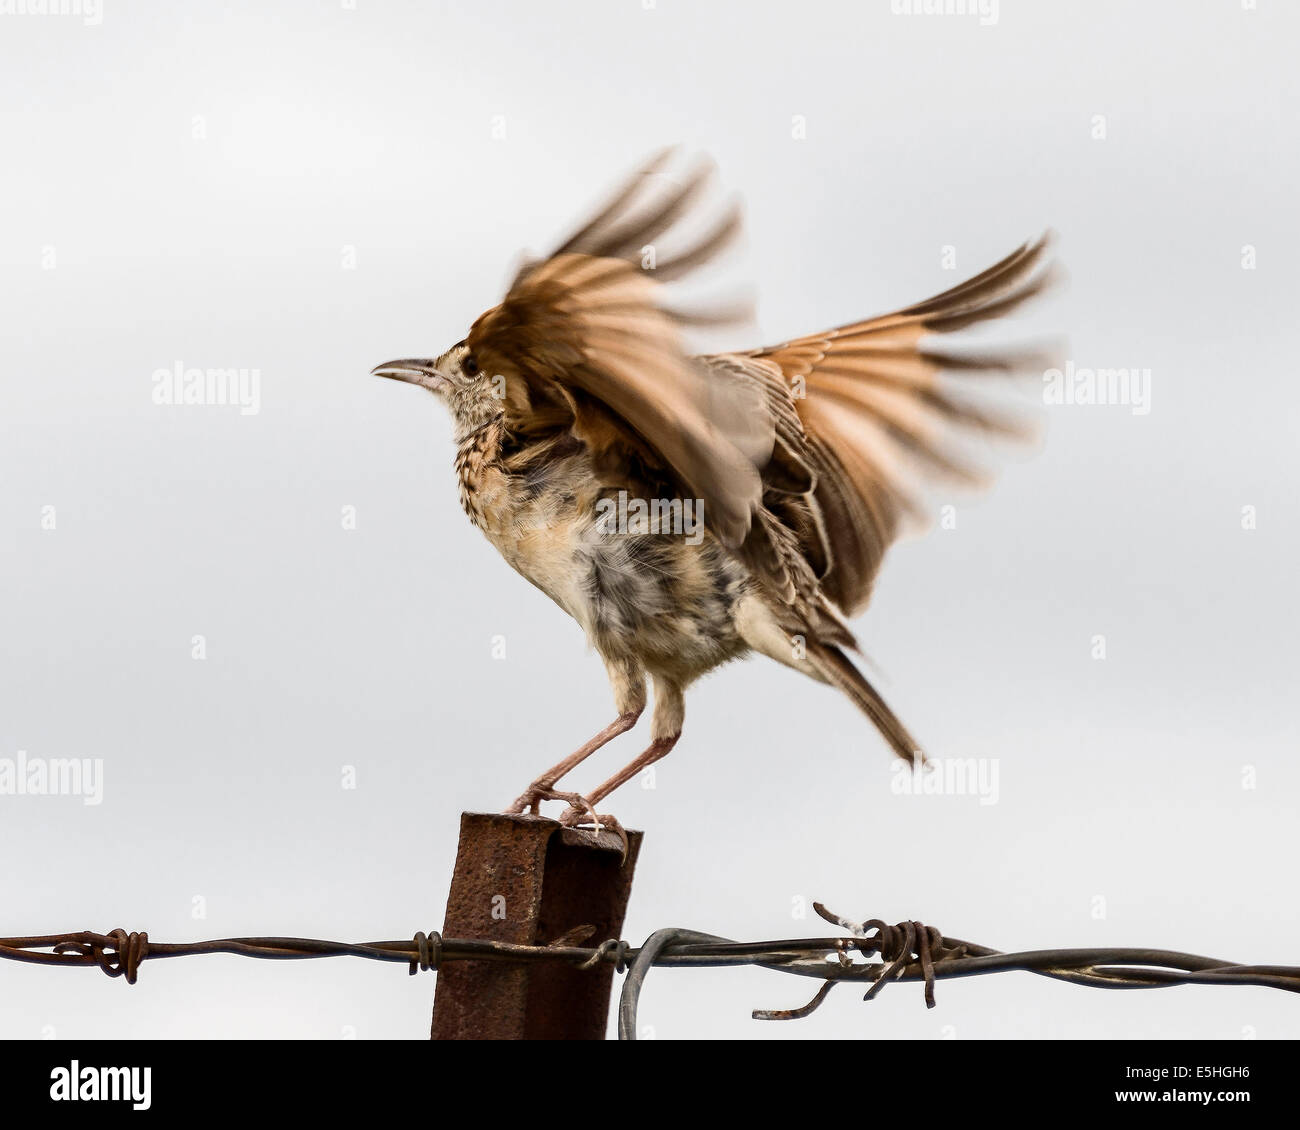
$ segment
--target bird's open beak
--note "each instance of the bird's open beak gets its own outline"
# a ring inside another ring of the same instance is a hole
[[[441,391],[448,383],[446,378],[436,370],[434,359],[403,359],[386,362],[372,369],[371,375],[395,379],[422,386],[435,392]]]

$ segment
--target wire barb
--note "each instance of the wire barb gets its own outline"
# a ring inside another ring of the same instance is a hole
[[[799,1020],[813,1014],[837,984],[847,981],[867,982],[864,1000],[874,999],[885,985],[897,981],[921,981],[927,1007],[935,1007],[935,982],[946,977],[967,977],[1017,970],[1091,987],[1115,989],[1146,989],[1180,985],[1251,985],[1300,993],[1300,967],[1238,964],[1175,951],[1127,948],[1078,948],[1005,953],[946,935],[916,920],[891,925],[878,918],[855,923],[814,902],[817,914],[849,936],[742,942],[678,927],[654,932],[640,948],[614,937],[590,946],[591,927],[573,928],[548,945],[527,945],[479,939],[445,939],[437,932],[417,932],[410,940],[345,943],[314,939],[271,937],[230,938],[178,943],[151,942],[147,933],[115,929],[104,935],[88,931],[0,939],[0,958],[63,967],[92,966],[134,985],[143,961],[206,954],[227,954],[257,959],[290,960],[345,956],[407,964],[409,974],[438,970],[450,961],[559,962],[589,970],[607,964],[626,974],[619,1005],[619,1038],[636,1039],[639,996],[650,968],[752,966],[824,981],[808,1004],[792,1009],[754,1010],[755,1020]]]
[[[411,958],[408,973],[412,977],[422,971],[436,971],[441,959],[442,939],[438,931],[427,934],[418,931],[414,936],[415,955]]]

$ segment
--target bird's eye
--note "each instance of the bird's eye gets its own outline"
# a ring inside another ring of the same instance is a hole
[[[468,376],[473,376],[477,374],[479,370],[479,366],[473,355],[466,355],[461,362],[461,369],[464,374]]]

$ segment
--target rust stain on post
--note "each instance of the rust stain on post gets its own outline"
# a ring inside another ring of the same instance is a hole
[[[642,833],[630,830],[627,861],[621,860],[619,840],[610,833],[599,837],[562,828],[557,821],[534,816],[463,813],[460,840],[443,930],[443,936],[546,946],[580,926],[593,927],[587,945],[620,937]],[[450,963],[438,971],[431,1035],[433,1039],[604,1039],[607,1024],[614,968],[609,962],[586,970],[558,962],[521,964],[466,961]]]

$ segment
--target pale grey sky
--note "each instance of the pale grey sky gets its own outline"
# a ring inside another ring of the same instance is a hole
[[[625,936],[675,924],[739,938],[805,936],[822,926],[793,913],[816,898],[849,917],[917,918],[992,947],[1127,945],[1188,949],[1238,961],[1294,963],[1300,937],[1291,881],[1297,849],[1297,386],[1292,369],[1297,253],[1296,10],[1276,2],[1000,3],[996,18],[894,14],[889,3],[611,3],[163,5],[107,1],[101,18],[0,15],[0,352],[0,639],[0,758],[102,758],[103,800],[0,795],[4,935],[121,926],[165,940],[264,933],[369,940],[440,927],[460,810],[495,808],[612,716],[603,670],[571,620],[510,571],[457,508],[449,429],[434,399],[366,376],[378,361],[446,349],[499,294],[521,249],[541,251],[645,153],[674,140],[711,153],[747,208],[747,246],[733,270],[758,296],[758,322],[734,346],[777,340],[927,297],[1053,225],[1071,285],[1006,332],[1068,332],[1073,365],[1150,370],[1150,408],[1049,405],[1042,449],[1013,461],[987,499],[953,498],[958,523],[894,550],[859,630],[891,703],[937,757],[998,759],[998,800],[896,795],[885,745],[846,700],[764,660],[731,667],[693,688],[683,740],[648,790],[629,786],[614,811],[647,834]],[[866,1005],[848,988],[798,1025],[753,1023],[750,1009],[803,1004],[808,984],[761,971],[658,971],[648,980],[640,1017],[661,1038],[1297,1037],[1294,1000],[1257,988],[1105,994],[1016,974],[941,984],[934,1012],[906,985]],[[277,964],[206,958],[146,965],[134,989],[100,976],[0,963],[0,1036],[425,1037],[435,980],[360,961]],[[259,409],[155,404],[153,373],[176,366],[259,370]],[[573,781],[590,786],[643,747],[638,731]]]

